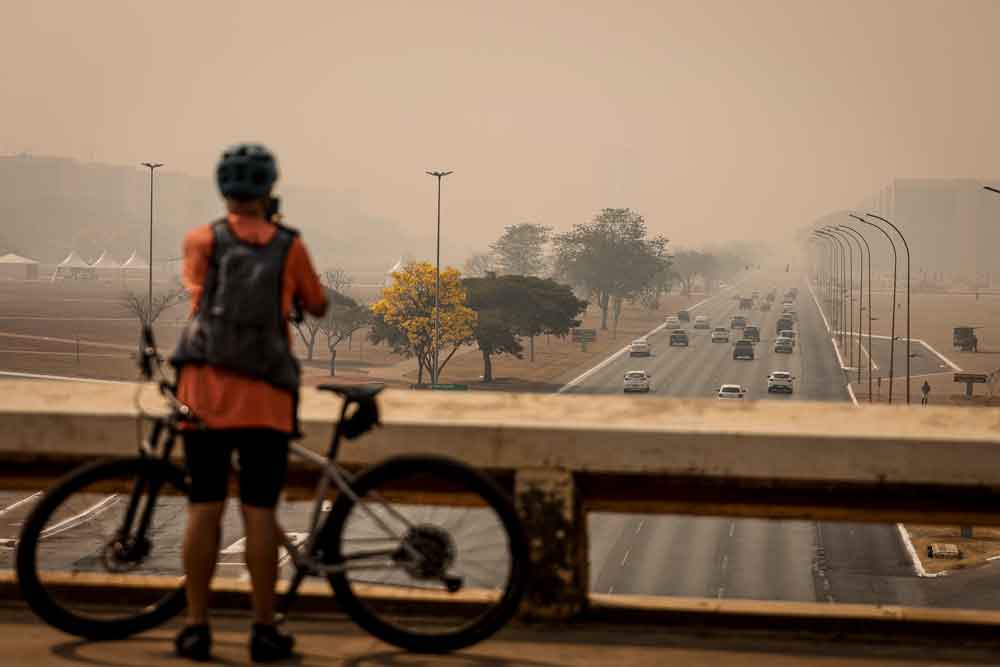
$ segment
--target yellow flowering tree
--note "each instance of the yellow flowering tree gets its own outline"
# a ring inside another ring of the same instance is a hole
[[[418,383],[422,383],[424,370],[432,370],[435,345],[435,303],[436,273],[434,265],[428,262],[409,263],[403,270],[392,274],[392,284],[383,290],[383,297],[372,305],[374,321],[371,337],[374,343],[386,341],[398,352],[418,359],[419,367]],[[461,283],[459,270],[452,268],[441,271],[440,314],[440,328],[438,376],[460,347],[472,341],[477,314],[466,305],[467,295]]]

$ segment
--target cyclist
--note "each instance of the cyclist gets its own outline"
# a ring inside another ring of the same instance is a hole
[[[313,316],[323,316],[327,299],[299,234],[273,220],[277,201],[270,193],[279,175],[275,158],[264,146],[243,143],[225,151],[216,169],[217,183],[227,209],[227,217],[190,231],[184,240],[182,278],[192,298],[192,316],[170,361],[178,368],[178,396],[201,419],[204,429],[188,429],[184,436],[185,458],[191,484],[183,552],[188,602],[188,624],[176,638],[176,650],[181,656],[200,661],[211,659],[211,636],[208,620],[208,594],[220,546],[220,522],[226,499],[232,452],[239,453],[240,498],[245,535],[245,560],[251,578],[254,621],[249,642],[253,661],[277,660],[291,655],[294,638],[278,632],[273,621],[280,535],[274,511],[284,482],[290,436],[297,431],[296,414],[300,369],[291,349],[291,335],[287,321],[295,302]]]

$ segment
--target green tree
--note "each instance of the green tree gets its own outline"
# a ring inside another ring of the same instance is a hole
[[[648,237],[645,221],[636,211],[625,209],[604,209],[589,223],[575,225],[571,231],[554,237],[557,273],[572,284],[582,286],[595,296],[602,313],[601,329],[607,330],[609,309],[613,308],[616,328],[622,300],[635,298],[651,285],[661,273],[669,268],[670,262],[666,251],[667,241],[663,236]]]
[[[522,359],[523,348],[519,336],[528,336],[533,343],[534,337],[543,333],[566,335],[571,328],[579,325],[578,315],[586,309],[587,303],[576,298],[569,287],[551,280],[528,276],[498,276],[492,274],[482,278],[467,278],[462,283],[468,294],[468,304],[477,314],[477,324],[474,330],[474,337],[482,354],[484,367],[483,376],[485,382],[493,381],[493,355],[508,354]]]
[[[318,331],[325,336],[330,356],[329,372],[331,376],[335,375],[336,369],[337,347],[341,342],[369,323],[371,319],[371,312],[366,306],[358,304],[354,299],[336,290],[327,288],[328,305],[327,312],[322,318],[318,318]]]
[[[506,226],[503,235],[490,246],[494,257],[498,273],[512,275],[539,276],[545,272],[546,264],[545,249],[551,238],[551,227],[533,223],[522,223]]]

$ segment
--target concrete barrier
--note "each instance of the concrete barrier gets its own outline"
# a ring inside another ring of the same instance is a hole
[[[1000,411],[875,406],[859,410],[849,405],[764,402],[719,403],[715,401],[576,396],[388,391],[379,397],[384,427],[343,446],[340,461],[361,467],[395,454],[421,452],[452,456],[492,473],[512,491],[528,528],[534,566],[529,612],[538,616],[564,618],[579,612],[587,603],[587,543],[585,513],[591,510],[885,522],[902,520],[965,525],[1000,525]],[[29,381],[0,381],[0,455],[5,471],[0,484],[7,488],[38,488],[74,465],[97,457],[129,455],[136,451],[136,414],[132,386]],[[300,405],[306,447],[325,452],[339,404],[334,396],[305,389]],[[306,465],[293,464],[290,471],[290,493],[306,494],[316,481]],[[147,387],[142,402],[151,412],[164,409],[154,387]]]

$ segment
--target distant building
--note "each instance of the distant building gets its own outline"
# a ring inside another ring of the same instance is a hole
[[[9,280],[37,280],[39,262],[13,253],[8,253],[0,257],[0,279]]]
[[[873,212],[889,219],[899,227],[909,243],[914,284],[961,281],[982,286],[1000,287],[1000,195],[984,190],[985,181],[969,179],[897,179],[871,197],[858,208],[863,212]],[[884,271],[891,269],[891,257],[884,238],[870,228],[866,230],[870,244],[875,238],[879,245],[873,247],[873,271],[877,265]],[[905,280],[905,251],[901,242],[895,238],[899,256],[898,280]]]

